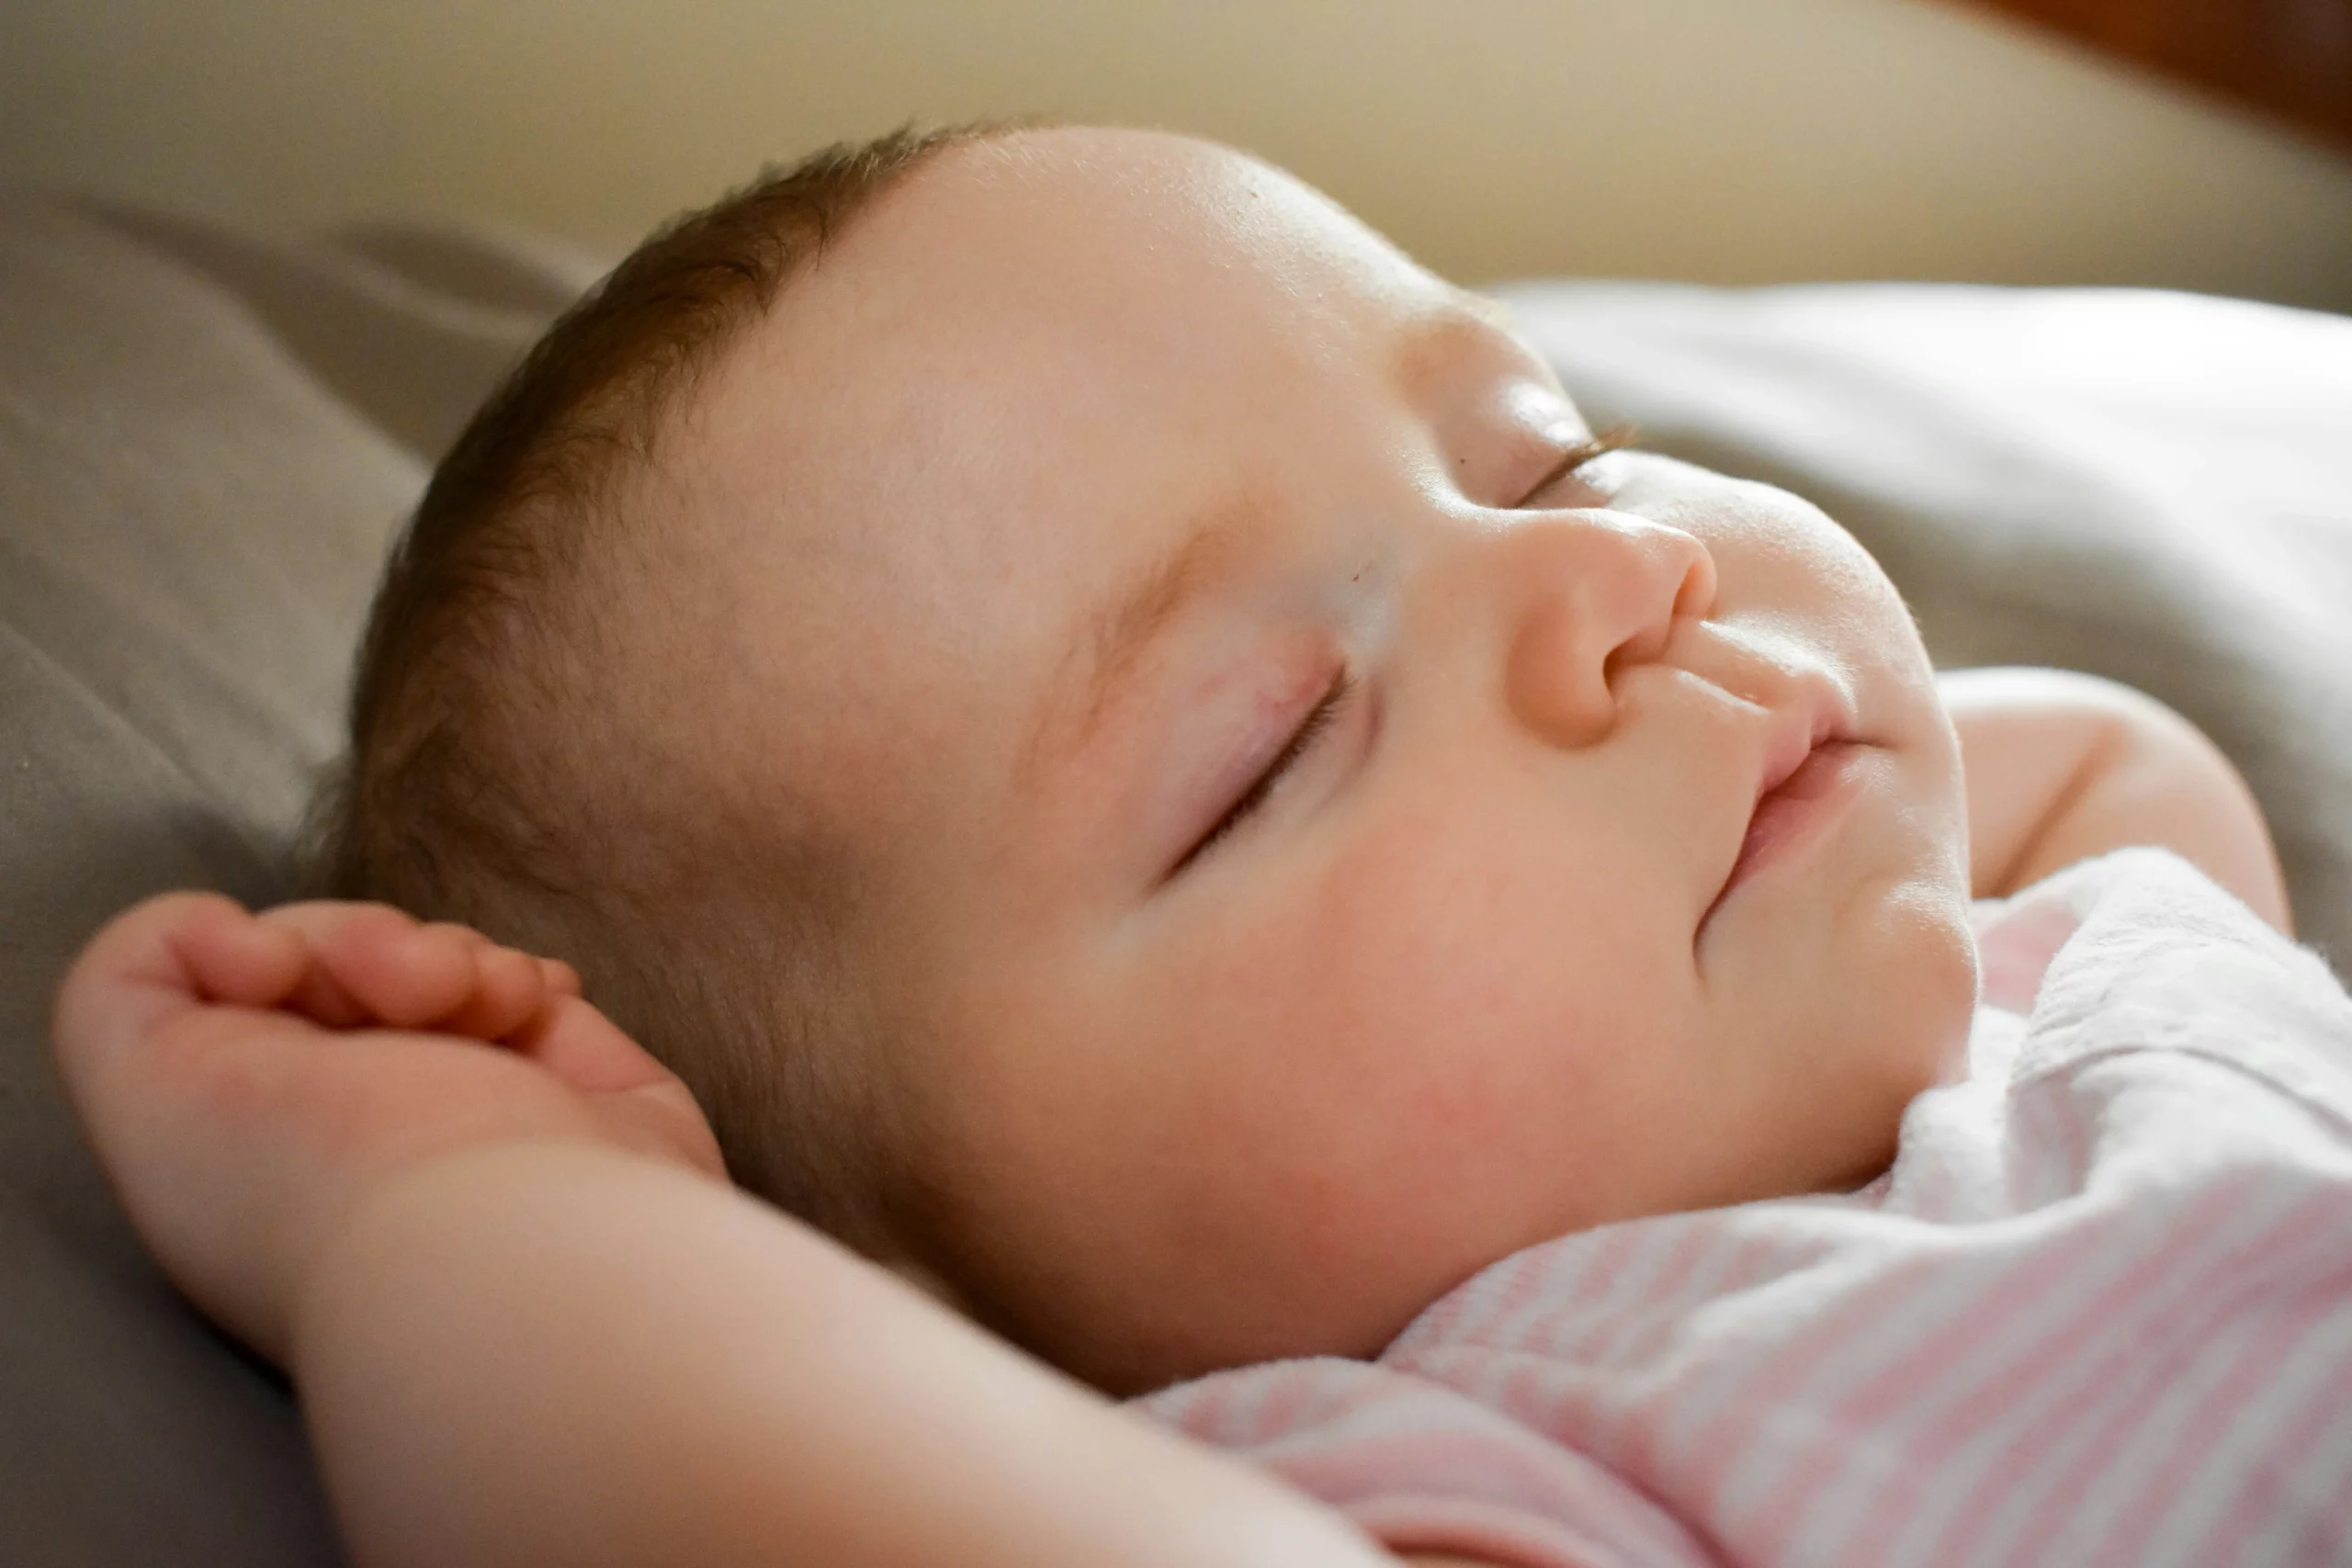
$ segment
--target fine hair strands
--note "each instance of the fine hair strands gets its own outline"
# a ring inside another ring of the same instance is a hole
[[[861,882],[855,837],[783,784],[755,812],[697,767],[676,726],[631,695],[655,617],[635,604],[660,523],[652,505],[664,435],[732,346],[876,198],[942,152],[1022,128],[996,121],[834,144],[665,225],[556,321],[480,410],[442,461],[390,558],[363,637],[350,705],[348,752],[321,783],[304,832],[305,883],[314,896],[379,900],[572,964],[591,1000],[683,1078],[712,1122],[734,1179],[871,1256],[888,1258],[918,1249],[930,1204],[908,1149],[913,1133],[884,1082],[890,1052],[872,1004],[873,965],[854,942]]]

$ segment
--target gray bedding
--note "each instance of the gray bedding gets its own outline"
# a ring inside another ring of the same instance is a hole
[[[49,995],[69,954],[113,908],[162,886],[209,885],[259,901],[285,890],[284,847],[311,773],[334,748],[345,667],[380,553],[441,442],[580,275],[506,241],[401,228],[282,245],[183,221],[24,197],[0,204],[0,1561],[28,1568],[143,1563],[258,1568],[337,1558],[285,1387],[185,1311],[141,1258],[67,1123],[45,1058]],[[1510,290],[1527,327],[1600,419],[1632,419],[1656,447],[1785,484],[1823,502],[1880,555],[1911,599],[1940,660],[2064,663],[2132,681],[2190,714],[2238,760],[2273,818],[2306,937],[2352,970],[2352,321],[2178,296],[1871,287],[1730,293],[1656,286],[1544,284]]]

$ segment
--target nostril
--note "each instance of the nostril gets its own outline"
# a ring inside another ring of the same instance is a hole
[[[1704,619],[1714,607],[1718,588],[1715,562],[1704,544],[1693,536],[1676,530],[1686,543],[1690,557],[1671,605],[1670,615]]]
[[[1628,660],[1629,648],[1622,644],[1616,649],[1611,650],[1603,660],[1601,675],[1603,684],[1612,692],[1616,689],[1622,669]]]
[[[1622,671],[1629,666],[1637,666],[1653,662],[1663,656],[1672,634],[1672,623],[1669,617],[1644,625],[1609,649],[1601,662],[1601,682],[1612,693],[1616,690]]]
[[[1593,744],[1614,730],[1624,681],[1635,668],[1667,658],[1681,615],[1702,618],[1715,607],[1714,564],[1701,541],[1685,531],[1632,513],[1596,510],[1522,524],[1499,535],[1509,547],[1492,558],[1498,575],[1492,585],[1520,620],[1510,639],[1506,675],[1512,706],[1524,723],[1555,745]]]

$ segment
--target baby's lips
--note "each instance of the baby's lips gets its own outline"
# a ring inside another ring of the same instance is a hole
[[[1759,828],[1769,802],[1811,799],[1835,787],[1839,776],[1836,763],[1860,743],[1853,740],[1851,705],[1838,682],[1825,671],[1807,670],[1782,675],[1787,694],[1770,706],[1748,809],[1737,825],[1739,836],[1725,858],[1725,868],[1700,926],[1702,931],[1739,874],[1759,849]]]
[[[1751,816],[1766,796],[1781,787],[1798,772],[1814,749],[1815,726],[1810,714],[1795,711],[1774,715],[1774,723],[1768,732],[1759,775],[1751,806]]]
[[[1837,682],[1824,671],[1807,670],[1793,674],[1789,694],[1770,708],[1750,812],[1769,795],[1788,785],[1819,749],[1852,739],[1853,722],[1849,702]]]

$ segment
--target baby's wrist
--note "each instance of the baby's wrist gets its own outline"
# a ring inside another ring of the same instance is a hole
[[[531,1204],[543,1204],[551,1176],[587,1169],[582,1162],[674,1169],[668,1162],[590,1138],[536,1133],[487,1138],[427,1154],[368,1179],[318,1222],[316,1231],[293,1247],[276,1314],[244,1337],[301,1383],[306,1367],[348,1334],[353,1315],[400,1310],[393,1297],[409,1289],[439,1292],[465,1288],[447,1265],[454,1254],[482,1244],[483,1232],[510,1231],[513,1246],[526,1246],[530,1227],[514,1197],[529,1193]]]

